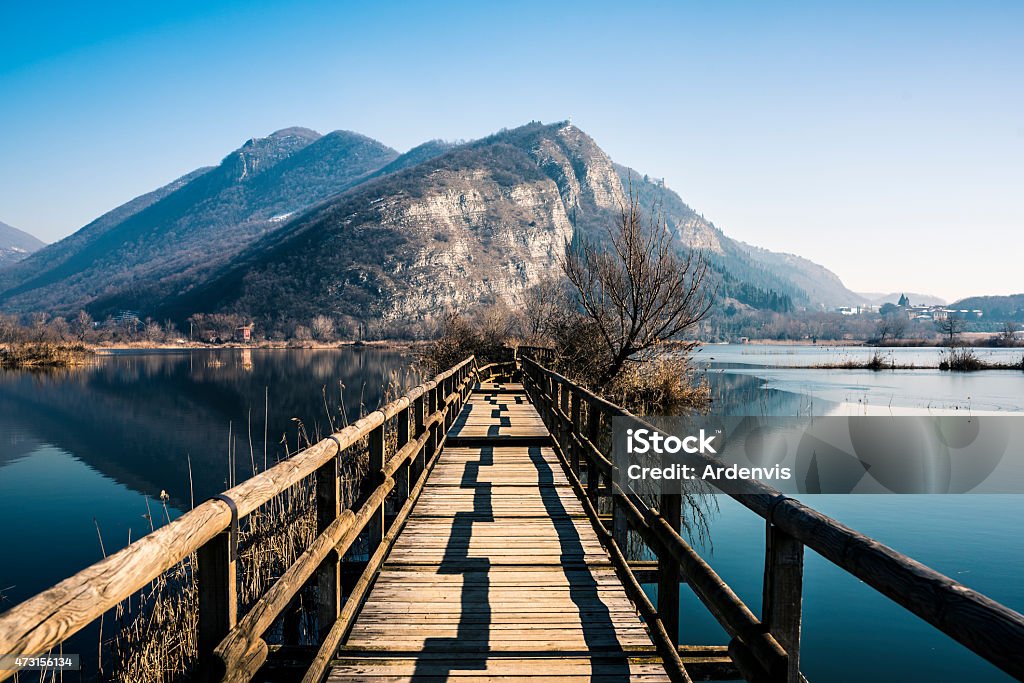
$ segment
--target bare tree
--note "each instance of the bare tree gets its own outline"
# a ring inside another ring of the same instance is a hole
[[[13,316],[0,314],[0,343],[8,343],[15,342],[21,336],[22,328],[18,320]]]
[[[41,342],[46,338],[47,332],[47,324],[49,320],[48,314],[43,312],[31,313],[30,320],[32,335],[36,342]]]
[[[312,319],[310,327],[314,338],[320,341],[328,341],[333,337],[335,330],[335,323],[330,317],[321,314],[316,316]]]
[[[948,338],[948,345],[952,347],[956,345],[956,337],[965,329],[965,320],[961,317],[950,314],[945,318],[935,321],[935,327],[941,335]]]
[[[165,340],[174,340],[180,336],[180,333],[172,319],[166,318],[163,324],[163,329]]]
[[[713,297],[707,288],[708,263],[702,254],[691,250],[681,257],[662,215],[656,210],[647,222],[642,217],[637,197],[630,184],[628,205],[622,207],[619,223],[608,227],[608,240],[600,245],[581,237],[576,244],[567,243],[562,268],[575,289],[579,304],[599,335],[606,358],[594,360],[603,363],[594,383],[599,390],[616,376],[626,363],[672,339],[677,339],[705,317],[710,309]]]
[[[70,326],[65,318],[59,316],[52,319],[47,326],[48,331],[47,336],[53,340],[61,343],[66,342],[70,332]]]
[[[566,297],[564,282],[552,277],[543,279],[525,291],[523,295],[522,321],[522,332],[528,344],[538,344],[551,336],[553,330],[565,316],[564,312]]]
[[[906,320],[902,317],[898,315],[886,315],[881,318],[876,327],[875,332],[875,336],[879,344],[883,345],[887,339],[898,340],[904,335],[906,328]]]
[[[73,332],[79,342],[84,342],[87,337],[92,331],[94,326],[92,316],[84,310],[80,310],[72,324]]]
[[[906,332],[907,320],[904,316],[900,315],[901,316],[893,316],[891,326],[891,335],[893,340],[897,340],[902,339]]]
[[[996,345],[1006,347],[1012,347],[1017,345],[1017,330],[1015,324],[1011,322],[1004,322],[1002,330],[999,333],[995,340]]]
[[[163,329],[159,322],[155,321],[147,317],[143,330],[144,335],[147,341],[154,343],[160,341],[163,337]]]

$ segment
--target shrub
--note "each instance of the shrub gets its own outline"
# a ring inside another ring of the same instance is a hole
[[[631,363],[623,367],[604,392],[608,399],[637,414],[670,414],[696,410],[705,412],[711,401],[710,388],[706,380],[697,378],[691,366],[687,355],[654,358],[642,363]]]
[[[876,350],[869,361],[865,364],[865,368],[874,371],[880,371],[884,369],[895,369],[895,360],[888,359],[884,354]]]
[[[420,360],[431,373],[437,373],[453,366],[471,355],[475,356],[479,365],[506,359],[515,324],[513,316],[504,308],[495,306],[487,308],[473,316],[454,314],[447,315],[442,324],[439,337],[420,354]]]
[[[25,342],[12,344],[5,348],[0,348],[0,367],[22,367],[33,368],[60,367],[83,364],[92,354],[92,350],[82,344],[58,344],[43,342]]]
[[[986,369],[987,365],[985,362],[978,358],[972,349],[961,347],[952,347],[946,352],[945,357],[940,361],[939,370],[968,372]]]

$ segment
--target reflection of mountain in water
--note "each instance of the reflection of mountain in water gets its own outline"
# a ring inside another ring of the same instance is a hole
[[[292,417],[301,419],[310,437],[329,432],[328,408],[337,424],[342,384],[349,420],[358,416],[361,404],[371,410],[379,406],[385,387],[393,382],[407,384],[409,357],[392,350],[348,349],[342,350],[201,350],[184,353],[120,354],[102,358],[96,366],[70,372],[47,374],[12,372],[0,373],[0,433],[20,436],[0,440],[0,463],[19,457],[34,440],[55,444],[120,483],[152,496],[166,489],[174,506],[187,510],[190,504],[189,456],[196,501],[223,490],[228,479],[229,424],[236,456],[236,480],[251,476],[249,421],[257,469],[263,470],[265,425],[268,459],[271,463],[283,454],[282,436],[294,450],[298,431]],[[265,398],[269,392],[269,423],[264,425]]]
[[[717,368],[707,371],[706,376],[711,388],[713,402],[711,409],[712,414],[727,416],[741,415],[762,416],[793,416],[815,414],[824,414],[834,403],[802,394],[767,387],[767,381],[754,375],[728,372],[727,368],[723,373]]]

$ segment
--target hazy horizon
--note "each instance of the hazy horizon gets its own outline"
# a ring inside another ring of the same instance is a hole
[[[512,13],[473,4],[367,6],[343,3],[184,3],[168,7],[13,7],[1,27],[0,88],[5,151],[0,157],[0,220],[50,242],[66,236],[105,212],[200,166],[215,164],[246,140],[291,126],[358,131],[402,151],[431,138],[476,138],[536,119],[551,122],[570,117],[616,161],[658,178],[731,237],[772,250],[799,254],[830,269],[857,292],[917,292],[954,300],[972,295],[1024,292],[1017,266],[1024,207],[1017,197],[1024,182],[1024,90],[1021,86],[1024,6],[1014,3],[862,5],[841,8],[799,4],[769,7],[751,3],[705,6],[634,4],[627,15],[603,4],[521,5]]]

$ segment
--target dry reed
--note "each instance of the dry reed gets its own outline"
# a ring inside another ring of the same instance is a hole
[[[43,368],[64,367],[85,364],[94,353],[84,344],[61,344],[45,342],[19,342],[0,347],[0,367],[9,368]]]
[[[107,679],[121,683],[172,683],[191,679],[197,655],[196,637],[198,604],[197,561],[194,553],[164,574],[115,608],[115,635],[100,644]],[[238,590],[239,614],[245,614],[316,538],[315,477],[308,477],[278,495],[242,520],[239,526]],[[315,644],[319,636],[315,607],[317,599],[315,585],[306,585],[265,636],[269,644]],[[368,468],[368,439],[364,438],[341,454],[342,503],[348,508],[360,497]],[[339,384],[339,417],[335,418],[324,389],[324,404],[331,432],[348,425],[344,399],[345,387]],[[295,450],[286,447],[285,458],[322,438],[317,430],[310,436],[301,420],[295,419]],[[400,396],[403,377],[393,373],[383,378],[386,389],[382,404]],[[395,428],[387,429],[386,453],[394,453],[396,445]],[[254,474],[258,472],[250,428],[250,463]],[[366,550],[357,544],[348,555],[355,556]],[[368,413],[360,395],[359,415]],[[229,458],[233,465],[235,455],[229,446]],[[165,507],[165,524],[170,521]]]

